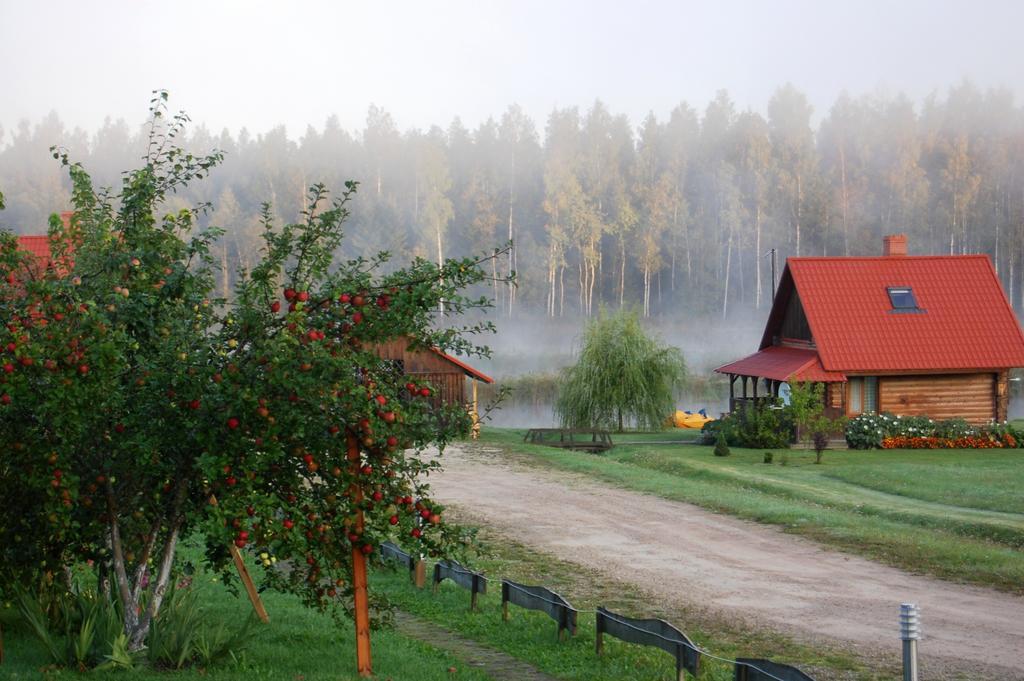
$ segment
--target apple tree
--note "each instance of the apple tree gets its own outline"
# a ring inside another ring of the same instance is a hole
[[[196,157],[176,144],[188,119],[182,113],[168,120],[164,92],[152,104],[150,143],[141,168],[125,173],[119,190],[95,189],[86,170],[56,149],[72,180],[74,215],[69,225],[51,220],[48,264],[19,251],[13,235],[0,236],[0,425],[6,441],[0,451],[0,502],[20,512],[0,515],[0,583],[45,587],[59,581],[69,566],[89,563],[120,601],[131,648],[141,648],[173,575],[177,546],[183,536],[201,536],[209,565],[227,571],[230,545],[255,553],[271,586],[298,594],[309,604],[324,609],[346,608],[360,595],[351,578],[390,536],[439,556],[458,551],[464,539],[459,529],[444,522],[442,507],[430,500],[424,477],[439,464],[424,451],[443,446],[470,426],[462,406],[435,403],[430,385],[375,354],[377,344],[395,338],[465,354],[487,353],[469,338],[491,328],[489,323],[457,324],[457,315],[490,304],[463,293],[486,277],[481,260],[449,261],[440,266],[419,260],[400,270],[389,267],[387,254],[341,262],[336,259],[355,183],[335,199],[320,185],[310,190],[306,212],[297,224],[274,225],[264,211],[264,248],[260,262],[241,278],[234,300],[214,298],[214,263],[208,254],[220,230],[202,227],[206,206],[166,213],[167,198],[190,182],[201,180],[222,160],[219,151]]]

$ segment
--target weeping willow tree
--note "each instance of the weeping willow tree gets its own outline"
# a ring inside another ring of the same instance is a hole
[[[685,376],[685,364],[679,349],[660,345],[658,341],[645,334],[637,313],[625,310],[610,314],[602,310],[597,318],[588,324],[584,333],[577,363],[563,371],[562,381],[555,409],[563,427],[591,427],[614,428],[621,433],[627,423],[641,429],[652,430],[660,428],[666,419],[674,410],[673,392]]]

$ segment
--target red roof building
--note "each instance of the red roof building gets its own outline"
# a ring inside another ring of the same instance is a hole
[[[782,384],[795,380],[825,382],[828,407],[835,414],[854,415],[869,411],[948,418],[959,416],[977,424],[1006,418],[1008,398],[1008,369],[1024,366],[1024,335],[987,255],[941,256],[907,256],[905,235],[886,237],[883,257],[812,257],[787,259],[758,353],[715,369],[730,376],[730,405],[777,395]],[[742,391],[737,396],[736,379],[740,379]]]

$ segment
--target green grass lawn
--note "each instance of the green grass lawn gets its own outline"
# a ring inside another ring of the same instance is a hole
[[[902,568],[1019,593],[1024,592],[1024,456],[1024,450],[923,450],[827,451],[822,465],[815,465],[813,452],[802,450],[775,450],[773,465],[763,464],[763,451],[734,448],[732,457],[713,457],[711,447],[680,444],[623,444],[604,454],[596,455],[522,444],[523,431],[485,427],[482,442],[500,446],[523,461],[583,473],[628,488],[783,527],[789,531]],[[658,434],[646,435],[654,442]]]
[[[651,444],[661,444],[665,443],[678,444],[694,444],[700,437],[701,431],[696,429],[673,429],[668,431],[658,432],[637,432],[611,433],[613,443],[632,444],[636,443]]]
[[[169,672],[142,669],[131,672],[92,672],[85,674],[48,668],[49,662],[40,643],[20,625],[15,608],[0,604],[0,622],[3,626],[6,658],[0,668],[0,678],[12,681],[35,681],[51,679],[132,679],[138,681],[172,681],[178,679],[206,679],[210,681],[279,681],[356,680],[354,634],[352,626],[340,628],[330,618],[307,609],[293,597],[266,592],[262,597],[272,620],[269,625],[256,625],[257,633],[237,660],[209,668]],[[487,681],[490,677],[443,652],[391,630],[374,631],[372,638],[375,679],[398,681],[444,681],[458,680]],[[192,585],[202,590],[202,601],[211,622],[227,622],[232,628],[250,615],[251,607],[245,596],[235,597],[208,575]]]

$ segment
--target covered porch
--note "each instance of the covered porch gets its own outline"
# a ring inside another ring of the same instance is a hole
[[[826,394],[826,408],[842,410],[842,404],[833,404],[837,396],[841,397],[845,391],[840,388],[847,381],[844,373],[824,370],[816,349],[809,347],[770,346],[747,357],[719,367],[715,371],[728,376],[730,389],[729,404],[730,412],[750,406],[755,407],[779,397],[782,385],[792,381],[810,381],[830,384]],[[836,390],[833,384],[838,384],[840,389]]]

